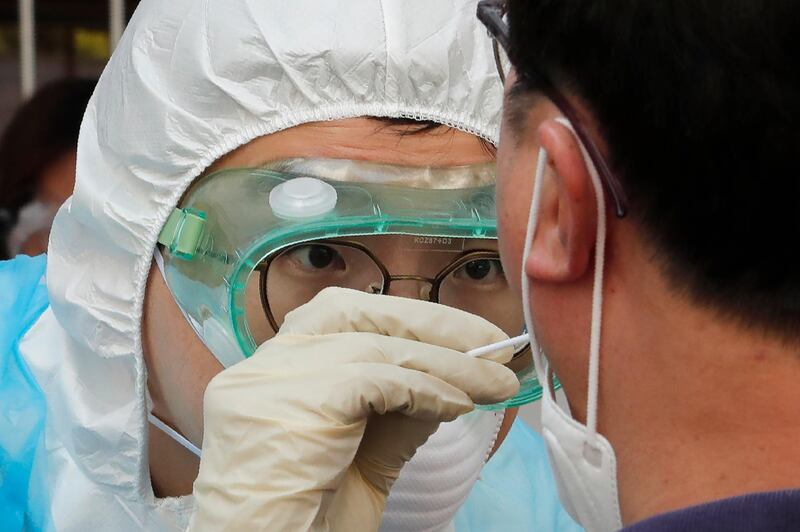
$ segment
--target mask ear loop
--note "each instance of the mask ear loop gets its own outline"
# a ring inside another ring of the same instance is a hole
[[[547,375],[548,369],[544,361],[543,354],[538,342],[533,324],[530,306],[530,284],[525,273],[525,267],[530,255],[536,222],[538,218],[541,199],[542,183],[548,155],[544,148],[540,148],[538,157],[532,198],[527,225],[521,272],[521,289],[523,300],[523,314],[530,338],[531,348],[534,365],[544,393],[551,394],[549,380]]]
[[[173,429],[149,411],[148,413],[148,419],[151,424],[163,432],[189,451],[201,459],[201,449],[195,445],[182,435]]]
[[[605,259],[606,225],[606,208],[604,190],[597,171],[588,154],[569,121],[559,116],[556,121],[568,128],[572,133],[580,149],[595,191],[597,214],[597,227],[595,247],[595,257],[589,356],[587,407],[587,433],[584,451],[585,457],[597,465],[601,456],[598,443],[597,424],[600,342],[602,326],[603,279]],[[549,369],[535,335],[530,308],[530,284],[525,273],[525,266],[529,258],[540,207],[542,183],[548,158],[545,148],[540,148],[525,241],[521,274],[521,285],[523,300],[523,311],[531,339],[534,363],[538,374],[546,393],[550,393],[548,374]]]
[[[600,344],[602,328],[603,288],[605,258],[606,228],[606,206],[604,190],[597,170],[583,144],[575,133],[571,124],[567,119],[559,118],[555,119],[570,130],[581,151],[582,157],[587,168],[595,191],[597,215],[597,227],[595,249],[594,282],[593,284],[588,383],[587,406],[587,438],[586,443],[593,453],[588,453],[598,458],[599,447],[597,443],[597,419],[599,388],[599,372]]]

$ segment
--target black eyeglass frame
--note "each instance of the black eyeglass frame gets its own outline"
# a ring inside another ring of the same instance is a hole
[[[379,294],[385,294],[389,292],[392,281],[416,281],[431,284],[428,300],[435,303],[439,303],[439,290],[442,282],[453,272],[462,266],[474,260],[492,260],[501,261],[498,251],[476,249],[463,252],[445,267],[433,278],[414,275],[392,275],[384,265],[369,248],[358,242],[343,240],[317,240],[289,246],[263,260],[255,269],[259,272],[259,289],[262,308],[274,332],[278,332],[279,326],[271,309],[267,292],[268,271],[272,263],[279,258],[292,251],[305,246],[314,245],[322,245],[348,247],[362,252],[369,257],[378,268],[382,277],[382,285],[380,290],[374,293]]]
[[[544,73],[538,70],[534,72],[520,72],[520,76],[535,79],[535,84],[558,108],[570,122],[596,168],[602,181],[612,197],[616,216],[623,219],[628,211],[626,195],[618,178],[611,170],[601,152],[578,117],[577,111]],[[486,28],[493,42],[493,48],[496,65],[501,80],[505,81],[505,75],[501,64],[498,46],[502,48],[509,58],[510,38],[509,26],[503,19],[506,12],[505,0],[479,0],[477,8],[477,17]]]

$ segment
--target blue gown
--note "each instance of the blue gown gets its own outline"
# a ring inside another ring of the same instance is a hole
[[[43,431],[46,412],[44,397],[19,352],[18,343],[48,306],[47,291],[43,281],[46,263],[45,255],[33,258],[21,256],[13,260],[0,263],[0,531],[9,532],[50,529],[49,502],[46,498],[46,474],[37,458],[44,451]],[[581,530],[561,508],[543,442],[540,436],[518,419],[498,451],[487,464],[466,502],[458,512],[455,522],[457,532],[477,532],[530,530],[551,531]]]
[[[44,397],[18,350],[18,342],[48,306],[47,291],[42,281],[45,268],[45,256],[35,258],[23,257],[0,263],[0,531],[42,530],[47,528],[49,503],[45,499],[44,474],[41,467],[33,467],[39,453],[43,451],[43,431],[46,412]]]
[[[465,503],[456,515],[455,528],[457,532],[492,532],[541,531],[545,532],[578,531],[583,530],[565,511],[560,503],[544,442],[540,435],[518,418],[502,444],[486,465]]]

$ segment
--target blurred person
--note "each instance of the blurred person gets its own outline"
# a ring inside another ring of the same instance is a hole
[[[51,223],[57,209],[71,195],[75,180],[76,153],[80,123],[96,82],[88,79],[65,79],[47,84],[17,110],[0,139],[0,248],[0,257],[11,257],[20,253],[34,256],[45,252]]]
[[[4,529],[48,527],[64,530],[272,529],[401,530],[576,529],[557,501],[541,439],[515,418],[514,399],[532,400],[537,390],[524,351],[505,348],[476,359],[463,353],[522,332],[520,302],[510,298],[497,253],[493,162],[499,122],[500,86],[488,40],[474,18],[475,2],[432,4],[425,2],[209,2],[152,0],[141,4],[101,80],[82,123],[75,192],[55,218],[48,257],[22,258],[1,265],[4,372],[0,381],[0,464],[7,473],[0,490]],[[502,364],[523,364],[517,375]],[[476,402],[492,409],[473,411]]]

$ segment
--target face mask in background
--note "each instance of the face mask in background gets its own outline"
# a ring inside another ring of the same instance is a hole
[[[58,208],[46,203],[38,200],[34,200],[23,207],[19,212],[18,218],[16,223],[9,233],[7,243],[9,252],[12,257],[18,255],[27,241],[37,233],[44,230],[49,231]]]
[[[380,532],[438,532],[449,524],[468,496],[493,448],[505,413],[475,410],[448,423],[442,423],[437,431],[417,451],[401,471],[400,476],[390,490],[380,528]]]
[[[576,135],[575,140],[579,145],[590,174],[596,195],[598,216],[591,324],[589,368],[589,388],[587,402],[587,424],[583,425],[575,420],[556,403],[551,386],[547,385],[549,369],[544,354],[538,344],[530,310],[530,292],[529,281],[524,269],[530,254],[541,202],[541,187],[547,163],[547,152],[542,148],[539,154],[523,256],[521,281],[526,325],[531,335],[531,345],[538,378],[543,387],[542,408],[542,433],[545,440],[562,504],[569,514],[589,532],[604,532],[621,529],[622,525],[617,486],[616,457],[610,442],[597,432],[599,356],[602,310],[602,297],[606,228],[604,191],[596,169]],[[570,123],[564,119],[558,121],[575,133]]]

